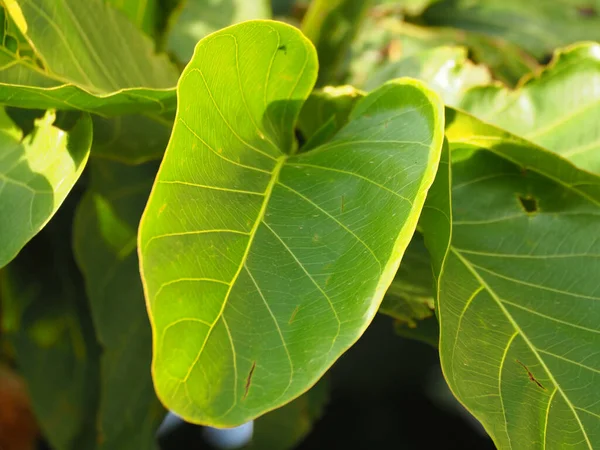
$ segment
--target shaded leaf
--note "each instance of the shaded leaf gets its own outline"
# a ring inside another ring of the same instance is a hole
[[[338,83],[343,77],[343,70],[342,65],[353,40],[366,16],[367,12],[372,0],[313,0],[302,22],[302,31],[315,45],[319,59],[319,74],[317,84],[321,86]]]
[[[556,52],[553,60],[544,70],[534,76],[524,79],[517,90],[512,91],[499,85],[494,85],[471,90],[459,105],[481,119],[514,133],[557,153],[584,169],[600,173],[600,130],[597,125],[600,117],[600,45],[595,43],[581,43]]]
[[[157,393],[164,403],[187,420],[215,426],[237,425],[284,404],[304,393],[363,332],[375,313],[414,231],[424,199],[437,167],[442,140],[441,101],[418,82],[407,80],[387,84],[358,103],[349,117],[349,123],[327,144],[296,156],[293,132],[296,119],[317,78],[316,56],[310,43],[294,28],[277,22],[247,22],[207,37],[197,47],[195,57],[180,79],[178,113],[173,134],[141,223],[139,237],[141,271],[154,332],[154,377]],[[243,78],[235,71],[222,72],[221,66],[239,67]]]
[[[440,326],[440,352],[443,371],[454,394],[482,423],[500,449],[516,448],[533,449],[568,447],[586,449],[596,448],[600,443],[600,391],[596,389],[600,361],[596,350],[600,344],[600,313],[596,275],[600,269],[598,243],[588,238],[590,232],[599,228],[600,179],[576,168],[555,155],[463,113],[447,110],[447,133],[452,149],[452,239],[448,254],[435,256],[439,285],[438,310]],[[424,224],[425,236],[438,244],[447,233],[447,220]]]
[[[82,281],[71,256],[69,241],[62,225],[66,225],[71,218],[70,212],[63,209],[50,224],[23,250],[15,260],[0,272],[0,286],[3,311],[10,310],[10,315],[17,319],[4,328],[16,351],[16,360],[21,373],[26,380],[33,408],[44,436],[55,450],[94,449],[96,440],[95,415],[97,406],[99,349],[95,340],[94,330],[89,317]]]
[[[93,116],[94,132],[94,137],[91,156],[125,164],[140,164],[148,161],[161,159],[167,146],[173,123],[166,120],[158,122],[154,119],[141,115],[126,115],[110,118],[105,118],[98,116]]]
[[[297,127],[306,141],[301,150],[305,151],[325,143],[337,133],[347,122],[350,114],[357,101],[364,97],[364,93],[350,86],[345,86],[335,87],[329,86],[322,89],[313,91],[302,107],[298,120]]]
[[[172,28],[168,38],[168,49],[182,62],[187,63],[193,56],[195,47],[199,40],[212,33],[233,24],[252,19],[267,19],[271,17],[270,0],[186,0]]]
[[[177,79],[177,73],[166,57],[154,55],[151,41],[135,28],[129,20],[102,0],[91,0],[84,2],[77,0],[66,0],[57,3],[53,0],[36,1],[16,0],[5,5],[12,18],[28,41],[35,54],[30,56],[5,48],[0,49],[0,103],[15,107],[46,109],[50,108],[77,109],[104,114],[147,112],[162,112],[174,109],[176,100],[174,89]]]
[[[448,26],[502,38],[524,49],[540,60],[556,48],[583,40],[600,40],[600,16],[596,10],[593,15],[581,12],[590,7],[590,0],[549,1],[545,0],[530,0],[526,2],[519,0],[486,0],[474,2],[470,0],[445,0],[433,3],[423,14],[422,18],[427,24],[437,26]]]
[[[467,58],[467,49],[463,47],[453,47],[441,46],[405,57],[397,61],[386,64],[370,76],[365,85],[365,90],[372,90],[388,80],[405,76],[423,80],[440,95],[446,105],[457,106],[467,90],[472,87],[489,84],[491,80],[490,72],[485,66],[475,65]]]
[[[71,130],[65,131],[54,126],[55,115],[50,111],[42,118],[35,121],[34,131],[23,138],[22,132],[2,109],[0,115],[0,268],[14,258],[24,245],[43,228],[60,206],[83,171],[89,155],[92,138],[92,124],[89,116],[83,115]]]
[[[329,396],[329,385],[325,377],[306,393],[284,406],[266,414],[255,421],[254,426],[254,431],[251,443],[244,448],[259,450],[290,450],[296,447],[310,432],[314,423],[322,416]]]
[[[116,8],[124,13],[136,27],[150,36],[154,36],[157,30],[158,16],[161,12],[159,9],[159,0],[108,0],[108,2]]]
[[[98,413],[99,449],[150,449],[156,447],[154,435],[165,414],[155,395],[150,372],[151,358],[151,332],[147,317],[142,286],[139,276],[136,249],[136,236],[137,226],[157,169],[156,163],[133,167],[94,159],[90,164],[91,170],[91,185],[78,207],[74,227],[74,248],[78,263],[84,274],[93,317],[99,341],[103,349],[101,364],[100,407]]]
[[[410,328],[416,328],[418,321],[433,316],[434,303],[433,292],[433,277],[430,259],[422,237],[419,233],[416,233],[406,250],[399,269],[386,294],[380,308],[380,312],[390,316]]]

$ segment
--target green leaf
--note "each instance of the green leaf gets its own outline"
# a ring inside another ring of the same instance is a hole
[[[302,148],[305,151],[325,143],[337,133],[347,122],[350,114],[357,101],[364,97],[364,93],[350,86],[343,86],[335,87],[329,86],[322,89],[313,91],[302,107],[298,120],[297,127],[306,141]]]
[[[267,19],[271,17],[270,0],[186,0],[173,26],[168,38],[168,49],[182,62],[186,63],[192,58],[195,47],[199,40],[212,33],[230,25],[252,19]]]
[[[151,357],[151,332],[147,317],[142,286],[139,276],[136,249],[137,227],[157,169],[154,163],[134,167],[101,160],[94,160],[90,162],[91,174],[91,185],[78,207],[74,225],[74,247],[79,267],[83,272],[99,341],[103,349],[101,364],[100,406],[97,419],[101,443],[98,449],[147,449],[156,448],[154,435],[165,413],[155,394],[150,373]]]
[[[302,22],[302,31],[315,45],[319,59],[319,70],[318,85],[321,86],[338,82],[343,78],[342,67],[344,60],[353,40],[366,16],[372,0],[313,0]]]
[[[519,88],[513,91],[498,85],[482,87],[470,91],[459,105],[481,119],[514,133],[557,153],[584,169],[600,173],[600,130],[597,125],[600,114],[600,45],[595,43],[581,43],[556,52],[553,60],[543,71],[535,76],[524,79]]]
[[[416,57],[426,51],[447,46],[458,46],[467,48],[471,59],[478,64],[482,64],[488,67],[496,79],[500,80],[509,85],[514,85],[521,77],[537,68],[537,63],[534,58],[515,45],[501,39],[471,32],[449,28],[427,28],[403,21],[395,17],[380,18],[376,16],[367,18],[367,22],[352,48],[352,58],[349,83],[362,88],[374,71],[383,66],[392,65],[404,58]]]
[[[600,178],[576,168],[556,155],[460,112],[447,110],[447,134],[452,150],[452,238],[448,254],[437,253],[438,305],[440,328],[440,353],[443,371],[454,394],[481,421],[499,449],[521,448],[526,449],[562,448],[591,449],[600,446],[600,390],[595,388],[600,367],[597,349],[600,344],[600,308],[597,279],[600,263],[598,243],[589,237],[600,225]],[[448,233],[447,221],[430,221],[424,225],[424,234],[439,244],[446,240],[437,237]]]
[[[414,231],[426,193],[434,177],[441,149],[443,117],[439,98],[416,81],[406,80],[389,83],[360,101],[352,111],[348,124],[329,143],[296,156],[293,135],[295,120],[315,81],[317,69],[316,55],[310,42],[296,29],[281,23],[260,21],[243,23],[212,35],[197,45],[195,56],[180,80],[178,114],[171,139],[141,223],[139,235],[140,264],[154,335],[154,379],[158,395],[166,405],[187,420],[215,426],[235,426],[286,403],[310,388],[342,353],[359,338],[372,319]],[[222,66],[240,69],[223,72]]]
[[[108,2],[116,8],[124,13],[136,27],[150,36],[154,36],[157,30],[158,16],[160,14],[159,5],[159,0],[108,0]]]
[[[6,265],[22,249],[25,244],[43,228],[60,206],[83,171],[89,155],[92,138],[92,124],[89,116],[83,115],[71,130],[65,131],[54,126],[55,115],[50,111],[42,118],[35,121],[34,130],[26,137],[2,109],[0,113],[0,203],[0,267]]]
[[[28,389],[34,412],[43,434],[54,450],[93,450],[96,441],[95,416],[98,400],[99,371],[98,366],[99,352],[86,303],[82,280],[72,259],[68,236],[64,227],[72,217],[69,210],[65,216],[63,209],[47,228],[34,239],[19,255],[15,260],[0,272],[0,296],[3,312],[11,317],[11,322],[3,326],[16,352],[16,362],[28,385]]]
[[[473,64],[467,57],[467,49],[463,47],[455,47],[441,46],[412,55],[384,65],[368,78],[365,85],[365,90],[372,90],[388,80],[405,76],[423,80],[435,91],[440,95],[446,105],[457,106],[467,90],[475,86],[486,85],[491,82],[491,76],[487,67]]]
[[[403,256],[398,272],[387,291],[378,312],[388,315],[393,318],[396,332],[404,337],[420,340],[428,343],[436,347],[439,339],[437,322],[434,312],[434,281],[430,257],[424,243],[423,236],[417,232],[413,237]]]
[[[446,27],[448,26],[502,38],[522,48],[539,59],[552,52],[555,48],[583,40],[600,40],[600,16],[596,14],[587,14],[591,0],[573,0],[553,2],[546,0],[530,0],[526,2],[519,0],[488,0],[476,2],[469,0],[445,0],[432,4],[423,14],[422,19],[429,25]]]
[[[163,121],[159,122],[146,116],[140,115],[125,115],[111,118],[105,118],[98,116],[93,116],[94,134],[94,139],[92,147],[92,157],[128,164],[139,164],[150,161],[161,159],[167,146],[173,124],[172,121]]]
[[[53,0],[16,0],[4,5],[35,52],[34,58],[4,47],[0,48],[0,103],[11,106],[42,109],[56,108],[63,109],[77,109],[105,114],[148,112],[161,112],[173,110],[176,102],[174,88],[178,74],[165,56],[155,56],[151,41],[136,29],[129,20],[102,0],[91,0],[84,2],[77,0],[65,0],[57,3]]]
[[[254,422],[254,431],[251,443],[245,447],[249,450],[290,450],[296,447],[310,432],[314,423],[322,416],[328,399],[329,385],[325,377],[306,393],[290,403],[263,416]]]
[[[386,294],[379,311],[388,315],[411,328],[415,328],[418,321],[433,316],[434,303],[433,288],[434,283],[430,259],[421,234],[416,233],[406,250],[399,269]]]

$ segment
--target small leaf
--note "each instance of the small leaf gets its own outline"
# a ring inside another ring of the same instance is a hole
[[[138,223],[156,172],[156,163],[132,167],[101,160],[92,160],[90,164],[91,172],[91,185],[78,207],[74,225],[74,248],[78,263],[84,275],[92,313],[99,340],[103,350],[101,361],[100,407],[98,413],[98,429],[102,440],[97,449],[147,449],[156,448],[154,435],[165,413],[155,396],[150,373],[151,355],[151,332],[147,318],[141,282],[139,278],[136,248],[136,233]]]
[[[476,116],[557,153],[584,169],[600,173],[600,130],[597,126],[600,115],[600,44],[592,43],[582,43],[556,52],[552,61],[543,71],[535,76],[524,79],[517,90],[512,91],[499,85],[495,85],[472,89],[459,105]]]
[[[315,82],[317,68],[316,55],[310,42],[296,29],[282,23],[258,21],[240,24],[209,36],[197,45],[195,56],[182,75],[178,88],[179,106],[173,134],[139,228],[140,265],[154,334],[154,379],[158,395],[166,405],[187,420],[215,426],[236,426],[291,401],[312,386],[343,352],[359,338],[372,319],[398,267],[400,259],[413,233],[428,189],[434,177],[442,145],[443,108],[437,96],[412,79],[388,83],[359,102],[353,110],[346,125],[328,143],[296,156],[293,132],[296,119]],[[238,69],[223,72],[222,66]]]
[[[454,106],[458,105],[467,90],[475,86],[484,85],[491,83],[491,76],[489,71],[485,66],[475,65],[467,58],[467,49],[463,47],[453,47],[441,46],[405,57],[397,61],[386,64],[373,74],[366,82],[365,89],[370,91],[388,80],[405,76],[423,80],[435,91],[440,95],[445,104]]]
[[[366,16],[372,0],[313,0],[302,22],[302,31],[315,45],[319,59],[319,70],[318,85],[322,86],[338,82],[343,78],[343,71],[342,66],[349,48],[354,38]]]
[[[0,113],[0,198],[0,267],[6,265],[32,237],[38,233],[56,212],[83,171],[89,155],[92,138],[92,124],[89,116],[83,115],[71,130],[65,131],[53,125],[55,114],[49,111],[42,119],[36,120],[34,130],[23,138],[20,130],[2,109]]]
[[[600,227],[600,178],[578,169],[556,155],[460,112],[447,110],[447,134],[452,150],[452,216],[443,210],[451,203],[446,196],[446,207],[439,201],[430,211],[452,219],[452,237],[448,253],[433,251],[438,282],[438,310],[440,326],[440,353],[443,371],[454,394],[482,423],[500,449],[520,448],[537,449],[565,447],[587,449],[600,446],[600,390],[595,388],[600,365],[597,349],[600,344],[600,313],[597,277],[600,267],[598,242],[589,239],[589,233]],[[430,249],[442,249],[448,233],[447,221],[430,219],[421,222]],[[528,199],[534,207],[525,208],[522,199]]]
[[[311,431],[314,423],[322,416],[329,396],[329,388],[326,377],[320,381],[306,393],[284,406],[268,413],[256,420],[254,424],[254,431],[251,443],[246,448],[250,450],[290,450],[296,448]]]
[[[302,147],[302,151],[306,151],[317,146],[325,143],[337,133],[347,122],[350,114],[357,101],[364,97],[364,93],[350,86],[343,86],[335,87],[329,86],[322,89],[313,91],[303,106],[299,116],[297,126],[306,142]]]
[[[99,352],[88,310],[82,281],[72,260],[68,233],[64,233],[72,217],[71,210],[63,208],[43,232],[27,245],[15,260],[0,272],[0,295],[3,311],[9,310],[10,315],[16,319],[7,333],[16,351],[16,361],[27,383],[32,405],[44,437],[56,450],[90,450],[96,447],[95,416],[98,400],[99,370],[98,366]]]
[[[212,33],[233,24],[252,19],[267,19],[271,17],[270,4],[269,0],[187,0],[178,15],[168,37],[168,49],[175,54],[180,61],[186,63],[192,58],[195,47],[199,40]]]

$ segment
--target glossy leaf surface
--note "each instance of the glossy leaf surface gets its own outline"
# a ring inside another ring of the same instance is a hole
[[[2,109],[0,115],[0,267],[6,265],[32,237],[39,232],[56,212],[83,171],[89,155],[92,139],[92,125],[90,117],[86,115],[81,117],[70,131],[65,131],[54,126],[55,115],[49,112],[42,118],[36,121],[32,132],[23,138],[23,134]]]
[[[598,125],[600,118],[600,44],[592,43],[582,43],[557,52],[548,67],[534,77],[526,78],[516,91],[509,90],[499,85],[494,85],[471,90],[459,105],[483,120],[525,138],[559,154],[584,169],[600,173],[600,129]]]
[[[220,426],[237,425],[284,404],[306,391],[365,330],[378,308],[412,234],[438,164],[442,141],[443,114],[439,98],[417,82],[408,80],[388,83],[356,104],[345,127],[326,144],[296,156],[293,135],[295,121],[316,80],[317,64],[313,46],[294,28],[277,22],[249,22],[220,31],[201,41],[178,86],[179,104],[174,131],[140,226],[139,243],[141,269],[154,333],[154,380],[158,395],[169,408],[191,421]]]
[[[145,308],[142,285],[139,277],[136,244],[137,227],[157,169],[156,163],[134,166],[94,159],[90,161],[91,185],[78,207],[74,225],[74,248],[79,266],[83,272],[98,340],[103,349],[101,360],[100,403],[97,415],[98,431],[102,438],[97,449],[156,449],[155,433],[165,413],[154,392],[150,371],[151,359],[151,332]]]
[[[596,274],[600,271],[597,242],[586,237],[600,226],[600,179],[576,168],[555,155],[463,113],[449,111],[447,134],[452,150],[452,238],[448,254],[437,253],[436,271],[439,281],[440,355],[445,376],[455,395],[483,424],[500,449],[520,448],[527,449],[561,448],[594,449],[600,444],[600,392],[596,388],[600,366],[597,349],[600,344],[600,321],[599,292]],[[447,219],[423,223],[426,237],[443,249],[441,236],[448,233]],[[443,202],[438,202],[437,211],[444,211]]]

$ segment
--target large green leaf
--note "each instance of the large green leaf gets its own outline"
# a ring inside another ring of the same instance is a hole
[[[35,122],[34,130],[26,137],[2,109],[0,113],[0,267],[7,264],[34,235],[38,233],[56,212],[83,171],[89,155],[92,138],[92,125],[90,117],[85,115],[80,118],[72,129],[65,131],[54,126],[55,115],[51,112]]]
[[[576,168],[556,155],[462,113],[448,111],[447,135],[452,147],[452,238],[448,253],[437,252],[436,269],[439,281],[440,356],[445,376],[454,394],[481,421],[500,449],[535,449],[558,448],[594,449],[600,447],[600,391],[598,387],[600,332],[600,301],[597,278],[600,268],[598,241],[593,237],[600,226],[600,179]],[[423,226],[427,237],[439,244],[443,241],[439,236],[448,234],[447,220],[430,221]]]
[[[270,0],[186,0],[169,34],[168,41],[168,49],[175,54],[180,61],[187,62],[192,58],[195,47],[198,41],[211,33],[233,24],[252,19],[267,19],[271,17]]]
[[[521,47],[539,59],[552,52],[555,48],[583,40],[600,40],[600,16],[596,13],[589,14],[590,0],[563,0],[559,1],[537,0],[524,1],[520,0],[443,0],[432,4],[423,14],[422,19],[428,24],[438,26],[449,26],[503,38]]]
[[[467,58],[467,49],[463,47],[455,47],[441,46],[426,50],[384,65],[370,76],[365,83],[365,90],[372,90],[388,80],[405,76],[423,80],[434,90],[438,93],[447,105],[456,106],[464,96],[468,89],[477,86],[486,85],[491,82],[491,76],[489,71],[485,66],[475,65]]]
[[[22,34],[35,52],[35,59],[22,53],[5,47],[0,48],[0,103],[15,107],[76,109],[107,114],[168,111],[174,109],[176,100],[173,88],[177,78],[177,73],[166,57],[155,55],[151,41],[146,37],[124,16],[102,0],[91,0],[84,2],[77,0],[39,0],[33,1],[15,0],[5,4],[11,19],[8,23],[15,23]]]
[[[429,185],[433,180],[441,149],[443,118],[440,99],[417,81],[407,80],[389,83],[360,101],[352,111],[348,124],[327,144],[296,156],[293,137],[294,123],[315,82],[317,68],[316,55],[310,42],[296,29],[282,23],[258,21],[231,27],[208,37],[197,46],[195,56],[180,79],[178,112],[173,134],[139,229],[140,264],[154,333],[154,379],[158,395],[168,407],[190,421],[219,426],[237,425],[282,405],[306,391],[344,351],[356,341],[368,326],[397,270],[402,255],[412,235]]]
[[[353,40],[366,16],[372,0],[313,0],[303,20],[302,30],[314,44],[317,50],[319,59],[319,70],[318,85],[324,85],[339,82],[343,77],[342,65]]]
[[[151,332],[147,317],[142,286],[139,276],[136,249],[137,226],[157,169],[154,163],[134,167],[101,160],[92,160],[90,164],[91,172],[91,186],[79,205],[74,226],[74,246],[79,266],[83,272],[99,341],[103,348],[101,363],[100,407],[98,414],[98,430],[101,437],[100,449],[150,449],[155,447],[154,436],[164,412],[154,393],[150,371],[151,359]]]
[[[460,106],[480,118],[558,153],[582,168],[600,173],[600,129],[597,125],[600,119],[600,45],[595,43],[583,43],[558,51],[550,65],[534,77],[527,77],[516,91],[511,91],[499,85],[471,89],[463,99]]]
[[[96,442],[95,416],[98,400],[99,371],[98,366],[99,352],[88,310],[82,280],[72,259],[67,228],[72,217],[72,208],[63,208],[43,232],[38,235],[19,255],[15,260],[0,272],[0,296],[3,315],[3,329],[13,345],[17,364],[27,383],[32,406],[44,437],[55,450],[93,450]]]

